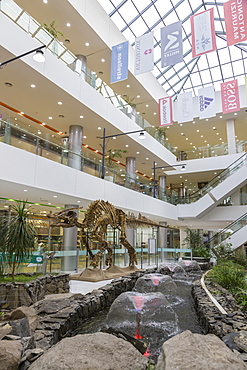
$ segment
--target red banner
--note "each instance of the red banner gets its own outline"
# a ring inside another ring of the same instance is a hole
[[[173,124],[172,109],[172,97],[165,97],[167,98],[163,98],[159,99],[159,126],[171,125]]]
[[[227,43],[228,46],[247,40],[247,0],[230,0],[224,4],[224,13],[226,29]]]
[[[216,40],[214,24],[214,9],[212,8],[203,12],[202,12],[190,17],[191,26],[192,42],[192,58],[212,51],[216,50]]]
[[[223,114],[239,111],[240,109],[240,104],[238,86],[238,80],[233,80],[223,83],[221,83],[221,92],[222,106],[222,110]]]

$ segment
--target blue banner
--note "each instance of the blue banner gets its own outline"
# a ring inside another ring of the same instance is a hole
[[[161,68],[163,68],[183,61],[183,56],[182,33],[182,21],[177,22],[172,24],[161,29]]]
[[[116,45],[112,47],[111,62],[111,74],[110,83],[113,83],[124,80],[128,78],[128,46],[129,44],[127,40],[126,42]]]

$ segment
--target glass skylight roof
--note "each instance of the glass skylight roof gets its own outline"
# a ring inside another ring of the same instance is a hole
[[[133,47],[134,46],[135,38],[151,31],[154,31],[155,44],[154,53],[155,66],[152,72],[170,96],[175,96],[181,92],[192,91],[193,95],[197,95],[198,88],[205,87],[213,84],[216,91],[220,89],[220,83],[229,80],[238,78],[240,84],[244,84],[244,77],[247,73],[247,42],[241,43],[227,47],[225,31],[225,27],[223,5],[224,1],[184,0],[98,0],[101,5],[109,15],[113,21]],[[191,15],[210,9],[214,6],[214,19],[216,35],[217,50],[192,59],[191,42],[191,32],[190,19]],[[161,42],[160,37],[160,28],[181,20],[183,25],[183,62],[165,68],[161,68],[160,46]]]

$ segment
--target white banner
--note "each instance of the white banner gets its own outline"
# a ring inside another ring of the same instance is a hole
[[[167,98],[163,98],[159,99],[159,126],[171,125],[173,124],[172,109],[172,98],[170,97],[165,97]]]
[[[152,71],[154,67],[154,58],[153,51],[154,45],[153,32],[149,32],[149,33],[143,35],[135,39],[135,75],[138,75],[147,72]]]
[[[213,117],[216,115],[215,96],[214,86],[209,86],[209,87],[198,89],[198,102],[199,118],[201,119]]]
[[[192,92],[190,91],[191,92],[182,93],[178,95],[177,110],[177,117],[178,123],[181,123],[191,121],[193,120],[193,105]]]
[[[170,65],[174,65],[179,62],[183,61],[183,54],[182,31],[182,20],[172,24],[165,27],[161,28],[161,68],[163,68]]]
[[[216,50],[216,40],[214,24],[214,9],[212,8],[200,13],[196,14],[190,17],[191,24],[192,44],[192,58],[212,51]]]

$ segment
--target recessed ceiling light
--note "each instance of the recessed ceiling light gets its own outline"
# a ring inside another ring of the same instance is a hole
[[[38,131],[38,134],[41,134],[41,131]]]
[[[129,86],[131,85],[126,85],[127,88],[131,87]]]
[[[82,114],[80,117],[81,119],[85,117],[83,116]]]
[[[43,122],[42,125],[45,126],[47,124]]]
[[[25,112],[20,112],[21,115],[25,114],[23,113]]]
[[[139,152],[136,152],[136,154],[139,154]]]
[[[208,121],[208,118],[206,118],[206,121]]]
[[[203,137],[203,135],[200,136]]]
[[[43,0],[43,3],[47,4],[48,2],[48,0]]]
[[[34,84],[29,85],[33,88],[35,88],[37,86]]]
[[[52,197],[57,198],[57,196],[55,195]]]
[[[105,62],[105,59],[101,59],[101,62]]]
[[[181,122],[180,126],[182,127],[183,125]]]
[[[69,27],[72,25],[69,23],[67,23],[66,26]]]
[[[222,116],[219,117],[222,118]]]
[[[50,118],[50,120],[54,118],[50,117],[48,117],[49,120]]]
[[[216,130],[216,127],[213,127],[213,130]]]
[[[76,202],[80,203],[80,200],[79,200]]]
[[[219,132],[217,132],[216,135],[219,135]]]
[[[115,141],[116,137],[116,136],[114,136],[113,138]]]
[[[24,189],[24,192],[27,192],[27,189]]]
[[[156,115],[158,113],[155,112],[152,114]]]
[[[14,119],[17,120],[17,118]]]
[[[149,107],[148,103],[147,105],[146,103],[146,107]]]
[[[62,101],[61,103],[59,100],[58,105],[62,105]]]
[[[83,136],[84,139],[88,138],[86,137],[88,136]]]
[[[89,43],[87,42],[84,44],[87,46],[89,46]]]
[[[219,138],[219,140],[222,140],[222,138]]]
[[[195,121],[194,121],[191,123],[195,124]]]
[[[129,147],[128,143],[127,145],[126,143],[125,147]]]
[[[98,127],[98,130],[101,130],[101,127]]]
[[[140,95],[137,95],[137,98],[140,98]]]
[[[234,115],[237,115],[237,113],[234,113]]]
[[[147,156],[146,160],[148,161],[149,159]]]

